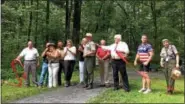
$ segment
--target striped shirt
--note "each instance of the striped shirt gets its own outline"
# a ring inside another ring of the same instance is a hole
[[[153,50],[151,45],[147,43],[148,44],[143,44],[139,45],[139,46],[137,50],[137,55],[138,53],[139,57],[140,62],[146,62],[149,58],[149,52],[151,52]]]

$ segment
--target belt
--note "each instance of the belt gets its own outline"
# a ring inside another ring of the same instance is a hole
[[[112,57],[113,60],[120,60],[122,58],[116,58]]]
[[[122,61],[122,59],[111,59],[114,61]]]
[[[23,60],[26,61],[37,61],[35,60]]]
[[[60,63],[58,62],[48,62],[51,63]]]
[[[84,58],[89,58],[94,57],[96,56],[87,56]]]

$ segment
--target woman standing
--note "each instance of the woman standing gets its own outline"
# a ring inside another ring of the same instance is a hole
[[[161,58],[160,64],[162,68],[163,67],[164,68],[164,72],[166,80],[167,86],[167,94],[173,94],[175,81],[173,78],[171,78],[172,69],[176,67],[178,70],[179,68],[179,55],[177,50],[175,46],[174,45],[170,45],[169,42],[169,40],[167,39],[163,39],[162,42],[164,47],[162,49],[160,54]]]
[[[141,40],[142,42],[141,46],[140,44],[137,50],[136,58],[135,59],[134,64],[136,67],[138,59],[139,59],[140,63],[140,68],[139,72],[142,76],[142,88],[137,92],[144,92],[142,93],[146,94],[151,92],[151,85],[150,85],[151,83],[150,78],[148,74],[148,73],[150,70],[150,63],[152,59],[153,55],[153,51],[152,46],[148,43],[148,39],[146,35],[142,35]]]
[[[50,43],[48,46],[48,50],[50,51],[46,52],[46,53],[48,60],[48,69],[49,75],[49,79],[48,83],[49,81],[48,86],[50,88],[55,87],[59,84],[58,83],[57,79],[58,81],[57,77],[58,79],[57,73],[58,75],[59,65],[60,54],[59,52],[56,48],[55,44],[54,43]]]
[[[80,44],[78,49],[79,55],[79,72],[80,80],[80,84],[83,84],[84,80],[84,70],[83,72],[84,68],[84,60],[83,53],[85,45],[87,41],[86,38],[83,38],[81,44]]]
[[[64,67],[65,73],[64,71],[65,75],[65,79],[66,83],[65,82],[65,87],[69,87],[71,84],[70,79],[71,81],[73,71],[74,69],[76,57],[75,58],[76,54],[76,47],[74,46],[73,45],[71,40],[67,40],[67,44],[65,48],[64,49]]]

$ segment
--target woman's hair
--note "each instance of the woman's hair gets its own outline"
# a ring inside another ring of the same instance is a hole
[[[73,43],[71,39],[69,39],[65,42],[70,42],[73,47]]]

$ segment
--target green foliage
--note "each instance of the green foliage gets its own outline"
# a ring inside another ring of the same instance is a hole
[[[81,12],[80,40],[84,36],[86,32],[91,32],[93,35],[94,41],[98,43],[101,39],[105,39],[108,45],[114,42],[113,36],[118,33],[122,35],[124,41],[128,43],[130,51],[129,59],[133,60],[134,59],[137,47],[140,43],[140,36],[144,33],[148,34],[149,41],[153,46],[155,51],[154,62],[159,64],[159,54],[162,47],[161,39],[168,38],[172,44],[175,44],[181,56],[185,55],[184,54],[184,35],[183,37],[184,29],[184,8],[183,1],[129,1],[107,0],[92,0],[88,1],[82,1]],[[65,41],[65,37],[66,31],[65,32],[66,11],[65,9],[66,5],[65,1],[57,0],[51,0],[50,5],[49,11],[46,11],[47,5],[46,6],[47,1],[37,0],[33,0],[33,5],[31,5],[30,1],[20,1],[10,0],[1,5],[2,7],[2,33],[1,37],[2,41],[1,43],[2,49],[2,71],[4,76],[9,76],[5,70],[10,68],[10,64],[11,60],[15,58],[26,45],[28,39],[28,35],[30,18],[30,14],[32,11],[32,25],[30,34],[30,38],[34,43],[40,54],[43,50],[45,43],[46,39],[46,35],[49,34],[49,39],[55,42],[60,39],[60,40]],[[72,6],[68,7],[73,9],[71,10],[70,25],[70,36],[68,36],[70,39],[73,32],[73,24],[74,2],[72,2]],[[47,27],[46,20],[46,14],[49,13],[49,23]],[[154,7],[153,12],[151,7]]]

